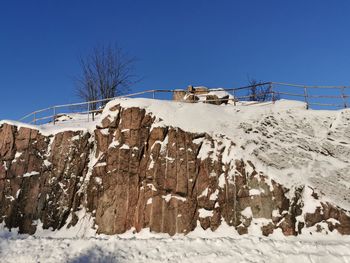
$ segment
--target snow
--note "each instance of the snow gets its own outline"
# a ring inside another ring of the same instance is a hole
[[[167,202],[169,202],[172,197],[171,194],[166,194],[168,195],[163,195],[162,198]]]
[[[208,158],[209,155],[213,158],[212,153],[210,153],[212,150],[211,144],[208,140],[204,140],[204,141],[200,150],[197,156],[199,159],[203,160],[207,158]],[[196,141],[195,143],[197,143]],[[208,154],[209,152],[210,154]]]
[[[337,220],[333,218],[329,218],[329,219],[326,220],[334,225],[339,224],[341,223]]]
[[[80,138],[80,136],[78,135],[74,136],[70,139],[73,141],[81,139]]]
[[[280,210],[276,209],[272,211],[272,217],[276,217],[281,216],[279,211]]]
[[[219,89],[214,90],[216,91],[211,91],[207,94],[210,95],[215,95],[219,97],[217,98],[222,98],[226,96],[229,96],[229,99],[233,99],[234,97],[229,93],[223,89],[217,88]],[[199,94],[198,96],[200,96]]]
[[[221,174],[219,177],[219,180],[218,185],[220,188],[224,188],[226,182],[225,181],[225,174]]]
[[[148,183],[147,185],[150,189],[151,188],[152,191],[157,191],[157,190],[153,184],[152,183]]]
[[[20,237],[14,238],[10,236],[0,238],[0,257],[2,263],[67,262],[182,262],[192,263],[201,262],[301,262],[349,262],[350,256],[350,240],[346,239],[341,242],[334,240],[298,240],[293,238],[281,239],[249,236],[239,237],[204,238],[194,237],[148,237],[144,238],[102,237],[77,239],[61,238]]]
[[[107,129],[100,129],[101,134],[105,135],[106,136],[110,135],[109,134],[109,130]]]
[[[10,120],[4,120],[0,121],[0,127],[4,124],[8,124],[12,125],[17,126],[18,129],[23,128],[27,128],[37,130],[39,130],[41,134],[45,136],[54,135],[61,132],[68,131],[93,131],[96,127],[96,122],[88,121],[87,119],[85,120],[73,120],[65,122],[60,123],[56,123],[56,126],[51,123],[45,124],[40,126],[38,125],[32,125]]]
[[[115,140],[111,142],[108,148],[110,149],[111,148],[117,148],[115,147],[119,146],[120,142],[119,144],[119,141],[115,141]]]
[[[152,204],[152,198],[149,198],[147,201],[146,205],[147,203],[147,205]]]
[[[317,207],[321,207],[321,205],[319,201],[315,199],[311,198],[306,198],[312,194],[312,191],[310,187],[306,187],[303,193],[304,195],[304,199],[303,214],[310,213],[314,213],[317,208]]]
[[[102,179],[99,177],[95,177],[94,179],[97,184],[101,185],[102,183]]]
[[[228,96],[228,99],[231,100],[227,102],[229,103],[233,103],[233,95],[232,95],[223,89],[221,88],[216,88],[215,90],[211,90],[207,93],[201,94],[195,94],[199,99],[199,101],[205,101],[208,95],[214,95],[218,97],[220,99],[226,96]],[[203,86],[199,86],[198,87],[194,87],[196,90],[197,88],[204,89],[208,88]]]
[[[152,233],[149,229],[143,229],[140,233],[135,233],[133,228],[123,234],[114,236],[96,235],[95,230],[91,229],[93,223],[92,218],[83,209],[76,213],[82,223],[70,229],[65,226],[59,231],[43,230],[41,221],[36,222],[38,229],[34,236],[16,234],[16,228],[10,232],[6,230],[0,231],[0,254],[1,262],[7,263],[54,262],[179,262],[226,262],[334,262],[349,262],[350,258],[350,237],[338,235],[335,231],[327,236],[317,233],[311,236],[286,237],[282,235],[280,231],[276,231],[269,237],[256,236],[254,227],[258,228],[267,223],[266,219],[254,219],[248,230],[249,234],[241,236],[224,222],[219,227],[215,232],[198,227],[186,236],[179,234],[171,237],[167,234]],[[212,211],[199,209],[200,217],[212,217]]]
[[[153,159],[153,156],[151,156],[151,161],[148,167],[149,171],[151,169],[153,169],[155,163]]]
[[[186,198],[180,196],[168,194],[167,195],[163,195],[162,198],[167,202],[168,202],[173,198],[174,198],[180,201],[185,202],[186,200]]]
[[[203,208],[201,208],[197,211],[199,212],[199,217],[201,218],[212,217],[213,215],[213,211],[207,210]]]
[[[22,152],[16,152],[14,159],[15,157],[15,159],[19,158],[22,154]]]
[[[216,188],[215,192],[210,195],[209,200],[213,201],[217,200],[219,192],[218,188],[217,190]]]
[[[52,163],[45,159],[44,161],[44,165],[47,167],[49,167]]]
[[[182,202],[186,202],[188,200],[184,197],[178,196],[177,195],[173,195],[172,198],[174,198]]]
[[[94,166],[95,168],[100,167],[107,166],[107,163],[105,162],[102,162],[98,163]]]
[[[2,165],[6,172],[8,169],[7,165],[6,160],[5,162],[4,160]]]
[[[124,144],[118,149],[130,149],[130,147],[128,145]]]
[[[241,211],[241,215],[247,218],[251,218],[253,217],[253,213],[252,212],[251,207],[246,207],[245,209]]]
[[[9,195],[5,195],[5,198],[9,200],[10,200],[10,202],[14,201],[15,199],[13,196]]]
[[[265,192],[264,191],[263,189],[250,189],[249,191],[249,195],[252,196],[256,195],[260,195]]]
[[[13,160],[12,159],[12,163],[18,162],[16,161],[21,157],[23,153],[21,152],[16,152],[16,153]]]
[[[31,172],[23,174],[23,177],[32,177],[30,176],[41,174],[38,172],[35,171]]]
[[[198,197],[198,198],[205,197],[208,195],[208,188],[209,187],[205,188],[202,192]]]

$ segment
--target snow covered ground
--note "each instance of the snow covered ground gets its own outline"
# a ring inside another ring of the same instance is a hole
[[[65,262],[76,263],[99,262],[191,262],[195,263],[218,262],[265,262],[269,263],[280,262],[296,262],[300,263],[317,262],[325,263],[350,262],[350,236],[342,236],[335,231],[326,235],[313,231],[312,235],[306,232],[296,237],[285,237],[279,229],[268,237],[257,235],[259,226],[259,219],[255,219],[256,222],[250,225],[248,235],[239,235],[235,230],[224,223],[214,232],[197,227],[194,231],[186,235],[178,234],[171,237],[167,234],[151,233],[147,228],[138,233],[134,233],[132,229],[124,234],[112,236],[98,235],[88,226],[92,223],[88,220],[79,226],[68,229],[64,227],[59,231],[44,230],[39,228],[34,236],[26,235],[18,235],[15,228],[10,232],[0,227],[0,263],[32,263],[43,262],[48,263]]]
[[[222,238],[158,238],[138,239],[134,238],[128,239],[115,237],[105,238],[73,239],[37,238],[32,237],[22,238],[0,238],[0,257],[2,263],[61,262],[178,262],[269,262],[333,262],[350,262],[349,238],[341,242],[334,240],[302,240],[293,238],[277,239],[247,236],[243,236],[235,238],[230,237]]]
[[[314,262],[350,262],[350,237],[333,232],[328,235],[316,232],[312,235],[303,235],[296,237],[284,237],[281,231],[275,231],[270,237],[265,237],[254,235],[257,225],[253,224],[249,229],[249,235],[241,235],[224,223],[214,232],[197,227],[196,230],[186,235],[178,234],[172,237],[166,234],[151,233],[147,228],[136,234],[131,230],[124,234],[112,236],[97,235],[88,227],[90,223],[88,219],[83,225],[57,231],[39,229],[34,236],[17,234],[15,229],[10,232],[0,228],[0,263],[34,263],[43,262],[48,263],[65,262],[76,263],[99,262],[103,263],[114,262],[203,262],[224,262],[296,262],[301,263]]]

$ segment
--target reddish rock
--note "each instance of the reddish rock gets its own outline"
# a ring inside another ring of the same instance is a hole
[[[262,234],[265,236],[267,236],[273,233],[274,229],[275,229],[275,225],[272,223],[268,223],[270,224],[261,227]]]

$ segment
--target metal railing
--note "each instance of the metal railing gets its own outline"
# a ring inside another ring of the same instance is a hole
[[[247,106],[264,102],[269,101],[273,103],[277,100],[282,99],[286,99],[301,100],[305,102],[307,109],[311,108],[318,109],[322,108],[333,109],[346,108],[349,106],[350,86],[311,86],[277,82],[266,82],[237,88],[221,89],[208,89],[213,95],[217,91],[224,91],[233,96],[226,98],[220,98],[201,100],[183,100],[183,102],[192,102],[216,103],[232,101],[234,105],[238,104]],[[149,90],[111,98],[70,104],[57,105],[35,111],[28,114],[20,119],[19,121],[36,124],[44,124],[50,122],[55,124],[60,118],[75,114],[78,114],[88,121],[93,120],[95,115],[101,112],[106,103],[117,98],[145,97],[155,99],[165,99],[170,100],[174,98],[174,93],[179,92],[190,94],[197,96],[196,92],[192,93],[187,90],[177,90]],[[255,88],[255,93],[251,91]],[[206,96],[205,93],[200,96]]]
[[[57,105],[35,111],[30,113],[19,119],[19,121],[31,123],[36,124],[41,121],[48,121],[54,124],[58,118],[65,115],[74,114],[78,113],[79,114],[86,115],[88,121],[94,118],[94,114],[102,111],[101,105],[105,105],[109,101],[119,98],[125,98],[137,96],[146,94],[150,94],[154,99],[156,93],[162,93],[173,92],[170,90],[148,90],[116,97],[84,102],[67,104]],[[77,111],[71,110],[73,108],[79,109]],[[39,114],[44,114],[44,116],[39,116]]]

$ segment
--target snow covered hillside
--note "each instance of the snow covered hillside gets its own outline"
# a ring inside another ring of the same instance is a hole
[[[350,224],[350,110],[332,111],[320,111],[306,110],[305,103],[282,100],[276,102],[251,105],[216,105],[140,99],[118,99],[108,103],[104,111],[92,123],[78,115],[53,124],[36,126],[8,121],[0,121],[0,191],[1,195],[0,224],[3,230],[0,241],[0,256],[10,255],[8,262],[19,259],[33,247],[37,250],[28,260],[36,262],[48,257],[52,247],[59,246],[58,252],[52,255],[54,261],[85,262],[88,257],[113,262],[147,261],[160,262],[166,258],[173,262],[181,260],[187,262],[220,260],[226,263],[234,259],[244,262],[317,261],[350,262],[346,248],[349,244]],[[16,258],[18,247],[23,247],[23,253]],[[17,232],[30,235],[34,237],[12,235]]]
[[[189,132],[205,132],[216,138],[222,135],[231,139],[238,145],[236,154],[244,159],[253,159],[259,170],[263,171],[277,181],[289,187],[306,183],[338,205],[350,210],[350,122],[350,109],[335,111],[307,110],[304,102],[281,100],[274,104],[270,102],[246,106],[198,104],[142,99],[119,99],[109,103],[106,108],[119,104],[123,107],[140,107],[162,120],[154,123],[153,127],[167,125],[180,128]],[[69,130],[88,130],[93,131],[100,121],[109,114],[106,110],[102,116],[97,117],[94,122],[76,117],[78,121],[72,120],[60,123],[57,125],[47,124],[40,127],[9,121],[0,121],[0,123],[13,123],[21,127],[27,127],[40,130],[42,134],[48,135]]]
[[[213,105],[164,102],[165,101],[155,103],[150,100],[128,100],[111,102],[111,104],[120,103],[123,107],[140,106],[161,119],[156,125],[171,125],[192,132],[206,132],[215,138],[221,135],[229,138],[237,145],[235,154],[241,158],[251,160],[262,171],[277,181],[288,187],[292,187],[302,184],[307,184],[314,188],[319,193],[343,208],[350,209],[350,110],[326,111],[307,110],[303,102],[281,100],[273,104],[269,102],[255,105],[243,106],[222,105],[218,107]]]

